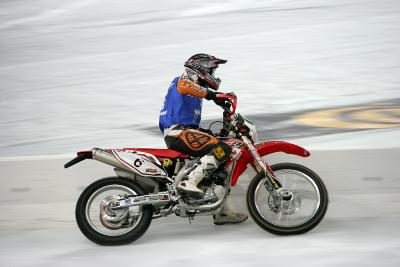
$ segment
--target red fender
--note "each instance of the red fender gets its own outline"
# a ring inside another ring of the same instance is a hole
[[[265,156],[277,152],[283,152],[289,154],[297,155],[302,157],[306,157],[310,156],[310,152],[300,146],[282,141],[269,141],[256,144],[255,147],[260,156]],[[245,171],[247,166],[253,159],[252,155],[248,151],[247,149],[243,149],[242,155],[238,160],[232,175],[231,186],[235,186],[240,175]]]

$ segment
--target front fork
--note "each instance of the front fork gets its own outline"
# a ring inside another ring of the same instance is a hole
[[[258,174],[259,173],[263,173],[266,178],[264,184],[265,188],[270,192],[274,200],[277,204],[281,202],[281,200],[288,201],[293,198],[293,193],[283,188],[277,181],[275,176],[273,172],[262,157],[261,157],[247,136],[241,136],[241,138],[248,150],[255,160],[254,162],[254,166]]]

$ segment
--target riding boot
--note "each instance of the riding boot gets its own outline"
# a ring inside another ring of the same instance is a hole
[[[204,155],[200,160],[200,164],[193,169],[187,176],[187,180],[182,181],[178,184],[177,189],[183,191],[189,197],[197,199],[200,199],[204,197],[204,192],[197,187],[203,178],[215,170],[219,165],[218,161],[216,159],[213,155]]]
[[[221,212],[222,213],[217,214],[213,216],[214,222],[214,224],[218,225],[229,224],[227,223],[234,224],[235,224],[243,222],[247,220],[248,219],[248,215],[240,213],[234,212],[230,209],[227,202],[225,202],[224,206]]]

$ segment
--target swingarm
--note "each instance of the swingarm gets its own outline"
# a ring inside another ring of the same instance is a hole
[[[136,206],[147,205],[166,204],[172,201],[173,197],[170,192],[166,191],[165,192],[161,192],[156,194],[152,194],[140,196],[128,195],[122,196],[119,200],[115,202],[115,206],[112,208],[114,209],[129,208],[127,207]]]

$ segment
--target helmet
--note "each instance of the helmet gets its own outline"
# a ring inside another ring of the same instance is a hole
[[[188,59],[185,63],[186,71],[191,78],[195,80],[194,77],[195,75],[199,81],[201,86],[208,87],[215,90],[218,90],[221,80],[214,76],[215,70],[219,64],[226,64],[227,60],[220,59],[210,55],[206,54],[195,54]]]

